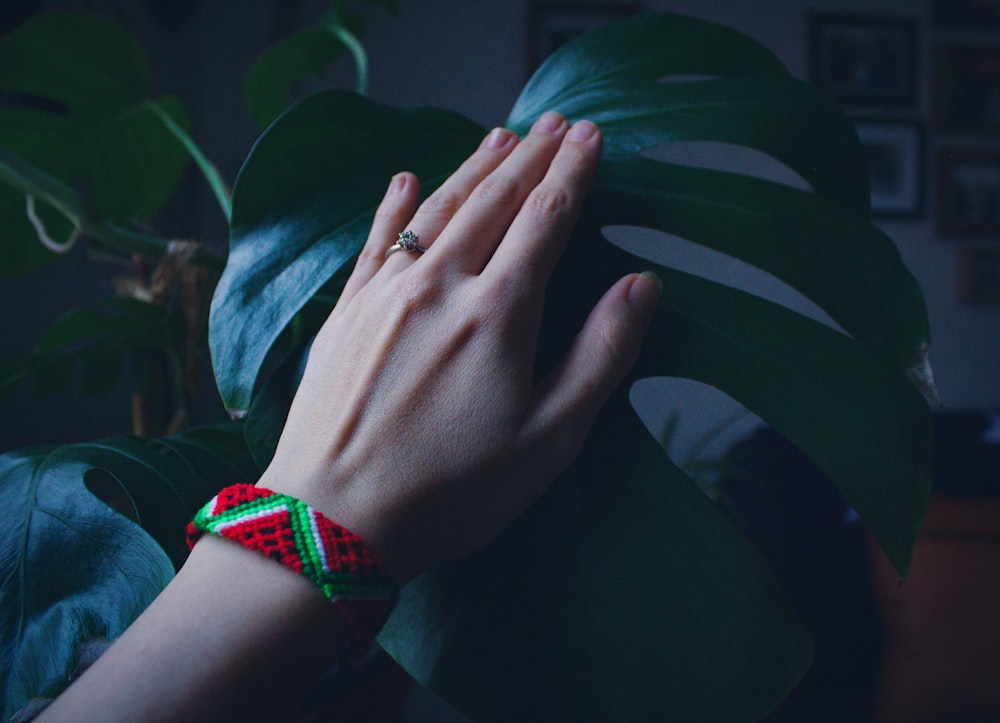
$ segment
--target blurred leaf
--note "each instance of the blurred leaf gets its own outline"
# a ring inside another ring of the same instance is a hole
[[[353,54],[358,65],[358,90],[364,94],[367,84],[367,61],[359,41],[365,26],[365,19],[359,13],[346,11],[346,6],[360,4],[336,0],[321,23],[286,37],[268,49],[254,65],[246,78],[245,89],[250,112],[259,127],[263,130],[288,107],[292,86],[311,75],[321,75],[327,67],[349,54]],[[380,6],[395,15],[398,9],[396,0],[368,0],[364,4]]]
[[[104,391],[114,384],[121,366],[123,354],[130,351],[154,349],[175,349],[180,336],[171,323],[166,309],[136,299],[117,297],[103,300],[87,308],[73,310],[60,317],[43,336],[29,358],[17,363],[0,383],[0,396],[20,378],[34,376],[36,393],[43,396],[61,391],[68,384],[75,363],[83,363],[84,370],[80,392]]]
[[[307,300],[360,250],[371,222],[371,218],[393,174],[406,168],[419,174],[425,193],[433,189],[476,147],[486,132],[476,124],[453,113],[436,109],[399,110],[378,105],[347,91],[330,91],[307,98],[287,113],[260,138],[241,171],[235,186],[229,257],[212,302],[209,337],[216,378],[225,405],[232,413],[246,412],[261,363],[280,332]]]
[[[0,185],[0,216],[4,221],[3,235],[0,239],[0,281],[20,274],[49,262],[57,257],[55,253],[47,249],[38,239],[35,231],[27,218],[24,194]],[[43,220],[50,236],[61,241],[68,239],[73,227],[58,214],[37,203],[36,211]],[[4,163],[0,157],[0,166]]]
[[[0,279],[12,277],[50,261],[58,255],[44,243],[28,214],[27,197],[35,199],[35,212],[43,226],[43,234],[60,246],[67,244],[74,229],[84,227],[87,214],[86,204],[75,190],[0,145],[0,216],[5,222],[4,233],[0,247]],[[0,112],[0,124],[8,119]]]
[[[91,13],[55,12],[37,16],[0,39],[0,89],[8,92],[12,100],[0,110],[0,146],[72,189],[85,188],[90,198],[72,215],[79,227],[85,219],[93,232],[108,229],[103,223],[146,219],[163,207],[179,183],[188,159],[183,147],[148,107],[149,83],[147,63],[140,47],[122,27],[108,19]],[[4,275],[18,273],[54,255],[38,251],[37,235],[21,222],[5,237],[3,257],[16,265],[4,266]],[[187,114],[176,99],[166,97],[159,103],[181,127],[188,128]],[[0,174],[0,181],[26,193],[32,192],[6,174]],[[112,232],[101,239],[112,243],[119,237]]]
[[[269,49],[255,64],[246,78],[246,93],[251,114],[260,128],[265,128],[288,107],[290,87],[310,74],[319,74],[328,66],[348,53],[348,47],[326,27],[312,27],[284,38]]]
[[[188,162],[187,152],[179,140],[164,125],[158,114],[143,99],[136,99],[137,105],[122,114],[108,119],[94,130],[90,169],[82,180],[90,191],[97,212],[104,217],[120,220],[149,218],[165,205],[180,182]],[[185,109],[174,96],[164,96],[157,101],[157,106],[185,131],[190,132],[190,122]]]
[[[140,46],[117,22],[97,14],[61,11],[37,15],[0,39],[0,89],[54,100],[65,105],[69,115],[93,121],[124,111],[148,92],[149,78],[147,62]]]
[[[114,639],[154,599],[186,556],[183,532],[194,511],[222,487],[237,480],[256,481],[256,474],[239,425],[230,424],[198,429],[157,441],[118,437],[98,442],[53,448],[32,448],[0,455],[0,501],[5,511],[0,528],[0,696],[5,702],[5,719],[32,697],[57,694],[65,685],[77,644],[96,638]],[[116,481],[138,518],[138,525],[113,511],[90,492],[83,478],[92,470],[101,470]]]

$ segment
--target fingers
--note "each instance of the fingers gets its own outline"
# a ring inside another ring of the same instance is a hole
[[[478,149],[438,188],[421,204],[407,227],[419,235],[420,243],[425,249],[430,247],[480,183],[511,154],[518,142],[517,135],[506,128],[495,128],[485,138]]]
[[[467,273],[478,274],[492,255],[529,194],[544,177],[569,128],[567,121],[559,114],[550,112],[542,115],[524,140],[520,142],[507,159],[479,183],[442,233],[428,258],[441,259]]]
[[[606,293],[592,311],[561,363],[538,388],[528,424],[529,432],[539,442],[559,448],[562,465],[568,464],[577,454],[598,413],[614,390],[635,363],[662,289],[661,281],[653,273],[645,272],[624,277]]]
[[[367,241],[360,254],[354,271],[340,297],[347,301],[374,276],[387,260],[386,252],[402,231],[409,229],[418,234],[420,245],[427,249],[479,183],[505,159],[517,144],[517,135],[505,128],[496,128],[485,137],[480,146],[448,179],[417,208],[419,196],[419,180],[411,173],[400,173],[393,178],[377,211]],[[400,257],[393,263],[406,265],[401,259],[415,260],[414,255],[396,252],[391,257]]]
[[[402,172],[393,177],[375,214],[372,226],[366,243],[359,255],[355,268],[345,285],[340,298],[344,304],[349,301],[357,291],[367,283],[382,266],[388,244],[387,239],[395,239],[413,215],[419,199],[419,181],[412,173]]]
[[[534,280],[540,287],[546,283],[561,256],[575,224],[601,155],[602,139],[599,129],[590,121],[580,120],[570,129],[540,183],[531,191],[489,264],[488,273],[521,280]]]

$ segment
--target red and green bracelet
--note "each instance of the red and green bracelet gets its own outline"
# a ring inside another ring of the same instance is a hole
[[[355,660],[364,653],[387,619],[398,597],[398,588],[389,576],[380,560],[361,538],[296,498],[244,483],[239,483],[223,489],[196,514],[187,529],[187,545],[192,548],[203,532],[207,532],[232,540],[273,559],[314,582],[348,624],[351,636],[351,655]]]

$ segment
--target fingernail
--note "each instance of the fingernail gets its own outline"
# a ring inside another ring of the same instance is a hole
[[[662,280],[654,273],[650,271],[643,271],[634,281],[628,291],[627,298],[629,305],[634,309],[642,313],[652,313],[659,299],[663,287]]]
[[[402,172],[393,176],[388,187],[388,192],[395,193],[399,192],[406,186],[406,176]]]
[[[565,122],[563,115],[550,111],[543,114],[535,123],[532,130],[550,133],[560,129]]]
[[[597,126],[589,120],[580,120],[573,125],[567,137],[570,141],[581,142],[587,141],[597,133]]]
[[[493,129],[487,136],[484,142],[484,147],[497,149],[502,148],[507,145],[512,135],[511,131],[505,128],[499,127]]]

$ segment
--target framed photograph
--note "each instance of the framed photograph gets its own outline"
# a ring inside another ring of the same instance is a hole
[[[986,31],[1000,29],[1000,0],[931,0],[931,18],[933,27],[940,29],[971,31]]]
[[[934,119],[936,129],[949,132],[968,132],[1000,135],[1000,46],[944,45],[935,50],[935,79]]]
[[[528,55],[527,64],[529,77],[549,55],[575,36],[609,22],[626,18],[641,12],[641,4],[634,2],[581,2],[535,0],[530,3],[528,9]]]
[[[916,103],[916,21],[909,18],[812,14],[809,21],[810,55],[810,74],[813,82],[826,89],[846,104],[914,107]]]
[[[977,305],[1000,305],[1000,246],[989,246],[987,247],[969,247],[960,249],[958,255],[958,295],[960,301]]]
[[[959,236],[969,236],[1000,235],[1000,152],[984,152],[953,149],[941,149],[937,156],[938,190],[938,230],[942,235]]]
[[[854,123],[865,152],[869,167],[872,215],[886,217],[915,217],[923,214],[924,179],[924,135],[922,123],[914,121],[907,121],[863,119]]]

